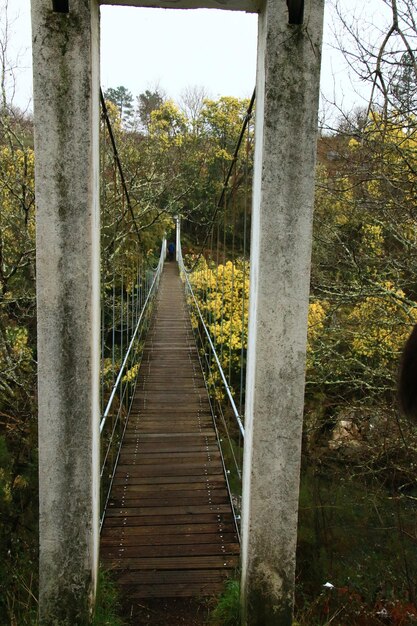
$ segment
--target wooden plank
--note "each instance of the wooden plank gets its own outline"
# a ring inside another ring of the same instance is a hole
[[[214,441],[217,441],[215,433],[211,430],[210,432],[204,433],[193,432],[177,433],[176,432],[155,434],[139,432],[136,433],[127,431],[125,435],[124,441],[136,440],[151,443],[149,442],[156,443],[160,442],[163,443],[177,441],[186,444],[190,440],[200,441],[206,439]]]
[[[228,500],[228,491],[218,483],[213,490],[207,484],[203,484],[200,489],[166,489],[163,485],[159,490],[135,491],[137,485],[115,486],[112,490],[112,498],[119,499],[123,497],[140,501],[145,503],[149,500],[164,498],[180,500],[183,498],[191,498],[218,497],[222,497]],[[168,485],[170,488],[172,485]]]
[[[226,490],[222,489],[211,490],[210,488],[186,491],[178,491],[143,493],[132,493],[125,490],[120,491],[112,490],[111,498],[109,501],[109,506],[118,506],[110,503],[122,500],[134,501],[143,506],[153,506],[158,502],[165,506],[165,504],[170,502],[185,503],[189,501],[196,503],[200,503],[210,501],[221,503],[229,503],[229,496]]]
[[[156,453],[152,455],[149,455],[144,458],[139,454],[131,453],[127,452],[122,454],[119,461],[124,465],[129,464],[129,461],[133,463],[137,466],[152,466],[156,462],[160,465],[169,465],[174,463],[176,465],[188,465],[197,464],[201,465],[208,462],[217,464],[221,462],[221,458],[220,453],[209,452],[209,454],[205,453],[198,454],[194,453],[185,454],[172,452],[171,455],[159,455]]]
[[[139,452],[128,450],[123,452],[121,456],[121,462],[126,465],[129,460],[136,465],[152,465],[156,462],[161,465],[172,463],[177,464],[200,463],[200,464],[208,462],[221,464],[221,456],[218,450],[209,448],[208,450],[184,452],[183,450],[177,452],[173,451],[169,453],[165,452],[158,454],[158,451],[141,454],[139,449]]]
[[[228,495],[221,495],[219,496],[202,492],[201,496],[177,497],[173,492],[168,496],[164,496],[145,499],[135,496],[131,497],[123,495],[118,498],[115,497],[114,493],[112,494],[112,498],[108,503],[109,509],[114,508],[121,509],[119,508],[137,506],[153,508],[158,506],[171,507],[177,505],[183,505],[187,506],[191,505],[202,505],[206,503],[215,504],[221,504],[230,505]]]
[[[170,506],[146,507],[137,507],[109,508],[106,513],[107,520],[116,517],[121,517],[123,518],[132,516],[136,517],[147,516],[159,516],[168,515],[166,516],[182,515],[191,516],[208,513],[228,513],[230,510],[230,505],[216,504],[210,504],[208,503],[204,505],[192,505]]]
[[[119,497],[135,498],[138,500],[144,501],[150,498],[176,498],[176,499],[197,497],[198,498],[208,495],[229,497],[225,484],[215,483],[212,485],[205,483],[170,483],[167,485],[152,485],[132,485],[128,483],[124,485],[113,485],[112,493],[112,497],[121,498]]]
[[[129,526],[135,526],[160,525],[195,524],[216,523],[233,524],[233,516],[231,512],[225,513],[186,514],[180,514],[169,516],[165,515],[151,516],[153,515],[135,516],[129,516]],[[115,516],[106,517],[106,523],[107,527],[113,527],[118,526],[125,527],[127,524],[125,517]]]
[[[204,402],[194,395],[184,403],[179,403],[178,398],[175,405],[170,398],[162,397],[157,397],[151,396],[141,402],[135,401],[132,406],[137,413],[152,411],[152,410],[157,411],[167,419],[170,419],[172,415],[180,415],[186,407],[187,413],[196,412],[200,409],[206,408]]]
[[[207,492],[208,489],[212,492],[225,489],[224,481],[209,484],[206,479],[197,479],[193,482],[183,483],[169,483],[154,485],[156,484],[137,484],[133,483],[127,478],[122,483],[117,485],[113,484],[113,491],[118,494],[121,489],[126,493],[138,494],[142,494],[146,497],[152,497],[157,493],[163,495],[172,492],[194,491],[203,492]]]
[[[106,534],[102,536],[101,543],[102,548],[112,546],[122,547],[132,546],[136,547],[141,546],[156,546],[173,545],[178,547],[190,544],[214,544],[218,547],[219,543],[219,535],[218,528],[215,528],[214,532],[210,533],[199,533],[191,532],[188,534],[172,534],[136,535],[130,534],[128,536],[119,532],[117,536],[113,536]],[[237,544],[237,538],[236,534],[232,532],[222,533],[220,537],[226,544],[230,543]]]
[[[224,583],[217,581],[208,583],[196,582],[183,584],[177,583],[171,583],[168,585],[144,585],[140,584],[127,591],[126,595],[131,599],[154,598],[177,598],[210,597],[218,595],[224,590]]]
[[[238,557],[235,555],[219,555],[215,556],[193,556],[179,557],[181,556],[170,557],[120,558],[104,560],[105,566],[110,569],[128,570],[175,570],[180,569],[185,570],[208,569],[232,569],[238,566]]]
[[[160,525],[137,526],[111,527],[105,523],[102,533],[102,537],[138,537],[162,537],[178,535],[186,537],[191,534],[195,535],[217,533],[235,533],[235,528],[233,523],[219,523],[217,521],[209,523],[198,523],[192,524],[188,523],[178,524],[172,524],[167,527],[166,525],[158,526]],[[178,537],[176,541],[181,542],[181,537]]]
[[[191,368],[182,365],[182,377],[175,376],[175,380],[168,376],[164,376],[162,371],[156,372],[155,368],[151,363],[149,366],[149,373],[145,375],[138,381],[137,391],[141,394],[166,391],[170,393],[177,392],[179,388],[184,389],[186,394],[195,393],[205,402],[207,402],[207,396],[205,384],[197,376],[195,371]]]
[[[149,452],[153,454],[159,454],[175,452],[203,452],[207,450],[211,450],[215,451],[219,449],[217,443],[212,439],[206,441],[204,436],[200,434],[199,439],[194,438],[183,441],[176,439],[173,441],[142,441],[138,438],[134,443],[126,440],[122,451],[128,451],[137,446],[139,446],[142,456]]]
[[[132,545],[106,546],[102,546],[101,555],[101,560],[125,559],[155,557],[161,558],[164,557],[208,556],[213,555],[230,555],[239,553],[239,544],[235,542],[229,543],[223,543],[219,537],[216,543],[202,543],[167,545],[158,544],[156,545],[144,545],[138,546]]]
[[[238,565],[239,546],[209,403],[191,327],[175,265],[167,263],[167,271],[163,273],[156,313],[146,341],[137,387],[102,531],[101,560],[111,571],[126,598],[181,597],[213,595],[220,592],[224,581]]]
[[[198,415],[193,414],[188,416],[183,416],[180,418],[173,418],[172,420],[168,420],[164,417],[160,417],[149,415],[147,417],[139,418],[138,425],[141,431],[148,431],[154,428],[156,432],[190,432],[193,427],[197,434],[200,427],[205,427],[212,431],[213,427],[213,422],[210,416]]]
[[[221,581],[225,581],[230,575],[230,570],[223,569],[206,569],[190,571],[191,570],[176,570],[158,571],[146,570],[141,573],[141,582],[145,585],[154,585],[161,584],[166,585],[178,583],[183,584],[195,582],[197,580],[204,583]],[[132,592],[134,588],[134,583],[137,583],[137,572],[124,571],[118,574],[118,583],[122,585],[131,585]]]
[[[167,403],[171,404],[172,402],[177,400],[181,402],[181,404],[188,406],[188,403],[196,399],[200,402],[207,402],[207,397],[203,392],[206,390],[204,388],[200,394],[193,388],[168,388],[163,385],[159,385],[150,390],[147,388],[136,393],[134,403],[138,404],[144,401],[147,403],[154,400],[158,403]]]
[[[199,421],[204,422],[211,426],[213,423],[211,415],[205,411],[199,411],[199,407],[189,410],[188,406],[186,411],[177,405],[175,408],[170,407],[169,412],[163,412],[160,408],[154,409],[151,407],[145,411],[137,410],[137,424],[141,429],[144,424],[154,423],[159,426],[163,425],[167,428],[181,424],[197,424]]]
[[[146,458],[146,454],[153,455],[157,455],[161,458],[172,456],[173,453],[177,455],[185,455],[193,453],[203,454],[208,452],[215,453],[219,451],[218,445],[213,442],[207,443],[203,442],[201,443],[190,441],[191,442],[179,443],[173,442],[157,444],[153,443],[137,443],[137,445],[129,444],[122,449],[122,454],[132,454],[136,450],[138,451],[141,457]]]
[[[204,461],[186,464],[178,463],[173,459],[171,463],[143,465],[132,463],[124,463],[119,466],[120,472],[124,472],[129,474],[129,476],[168,476],[177,477],[182,475],[187,476],[198,476],[202,474],[206,475],[223,473],[222,466],[216,461],[212,461],[206,457]]]
[[[224,582],[218,581],[205,583],[200,581],[196,582],[182,584],[173,582],[168,585],[144,585],[142,584],[136,585],[129,590],[129,598],[134,599],[152,598],[191,597],[211,597],[220,594],[224,589]]]
[[[140,476],[130,473],[131,465],[122,469],[118,469],[113,484],[118,485],[124,485],[128,480],[131,485],[137,484],[154,485],[166,485],[172,483],[208,483],[212,484],[218,482],[225,486],[224,475],[220,473],[203,476],[151,476]]]

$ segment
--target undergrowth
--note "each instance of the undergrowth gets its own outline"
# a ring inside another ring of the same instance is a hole
[[[216,606],[211,613],[210,618],[210,623],[214,626],[240,626],[240,584],[238,580],[231,579],[227,581],[224,591],[220,597]]]
[[[118,593],[114,584],[103,570],[99,570],[99,574],[95,612],[91,626],[124,626],[124,623],[119,616],[120,607]]]

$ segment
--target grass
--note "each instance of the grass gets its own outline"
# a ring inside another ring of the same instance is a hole
[[[118,594],[114,584],[104,572],[100,569],[99,574],[95,612],[91,626],[124,626],[124,623],[119,616],[119,603]]]
[[[240,626],[240,584],[238,580],[231,579],[227,581],[224,592],[220,597],[216,606],[212,611],[210,617],[210,623],[214,626]]]

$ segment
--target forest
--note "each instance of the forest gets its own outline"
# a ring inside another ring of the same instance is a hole
[[[395,395],[401,350],[417,318],[417,63],[416,59],[417,7],[415,0],[380,0],[391,9],[391,21],[378,44],[370,43],[360,25],[339,11],[347,63],[371,85],[368,103],[349,112],[333,106],[330,122],[320,124],[318,142],[300,501],[294,626],[417,624],[417,427],[402,415]],[[105,89],[106,110],[129,192],[127,200],[103,114],[101,124],[102,296],[104,304],[112,289],[114,271],[125,279],[120,288],[127,298],[134,285],[133,266],[154,262],[164,232],[172,239],[175,217],[181,215],[185,262],[192,269],[192,282],[239,408],[243,414],[250,256],[250,198],[256,109],[248,116],[249,100],[226,96],[211,100],[202,88],[188,88],[177,102],[159,89],[145,91],[135,98],[125,86]],[[33,124],[32,116],[17,109],[5,88],[6,58],[2,55],[0,115],[0,623],[22,626],[36,625],[38,555],[35,240],[35,214]],[[244,120],[250,120],[237,159],[235,151]],[[107,381],[109,364],[102,362],[102,379]],[[236,615],[215,623],[238,624]]]

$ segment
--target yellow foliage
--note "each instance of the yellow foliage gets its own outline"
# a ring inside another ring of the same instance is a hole
[[[319,337],[322,332],[324,328],[324,324],[326,316],[326,303],[318,301],[311,302],[309,306],[308,319],[308,350],[312,350],[312,345],[315,340]]]
[[[20,357],[26,356],[30,356],[30,352],[27,347],[28,337],[28,333],[27,328],[21,327],[19,328],[10,328],[6,329],[6,333],[12,341],[12,349],[15,354]]]
[[[2,253],[2,270],[3,276],[13,275],[18,267],[22,267],[33,254],[35,243],[34,169],[34,152],[31,148],[19,149],[3,145],[0,149],[0,246]],[[5,296],[11,298],[17,296],[15,282],[14,290],[8,285],[9,293]]]
[[[23,489],[27,487],[29,483],[28,482],[27,478],[21,475],[17,475],[14,480],[13,487],[20,489]]]
[[[350,205],[352,204],[353,200],[352,186],[348,178],[341,176],[332,176],[330,180],[324,166],[317,166],[316,178],[315,211],[317,219],[322,221],[324,218],[337,226],[343,226],[349,222]]]
[[[217,350],[224,372],[230,368],[236,375],[240,370],[240,363],[242,351],[247,349],[248,319],[249,289],[249,261],[238,260],[234,264],[230,261],[217,266],[208,264],[204,258],[191,276],[191,280],[194,292],[198,300],[199,306]],[[327,302],[316,300],[309,305],[308,322],[308,353],[313,352],[314,342],[323,334],[327,312]],[[192,323],[195,329],[198,325],[198,320],[196,315],[192,313]],[[216,382],[215,373],[212,373],[211,382]]]
[[[18,362],[25,372],[28,367],[29,369],[32,359],[32,352],[28,345],[28,331],[25,327],[9,326],[5,328],[5,342],[0,342],[0,369],[3,370],[8,367],[15,367]],[[12,361],[14,365],[12,366]]]
[[[368,251],[377,256],[382,256],[384,253],[384,238],[382,232],[382,227],[379,225],[364,224],[362,227],[362,244],[365,250]]]
[[[136,380],[138,373],[140,365],[140,363],[136,363],[133,367],[128,370],[123,378],[123,383],[129,382],[133,382]]]
[[[0,467],[0,489],[3,491],[1,500],[5,503],[10,504],[12,501],[11,485],[7,475],[4,469]]]
[[[249,288],[249,263],[240,258],[233,263],[229,261],[217,266],[213,264],[209,265],[203,258],[191,276],[191,283],[210,334],[216,346],[222,366],[226,372],[230,367],[234,373],[239,372],[242,348],[246,350],[247,345],[248,310]],[[192,314],[192,323],[195,328],[198,323],[196,316]]]
[[[386,365],[394,353],[399,353],[410,331],[411,326],[417,322],[417,304],[411,309],[405,307],[404,302],[405,293],[400,289],[396,289],[392,283],[386,281],[381,287],[381,295],[368,297],[354,307],[348,318],[357,329],[352,341],[353,350],[358,356],[370,359],[378,359],[380,365]]]

